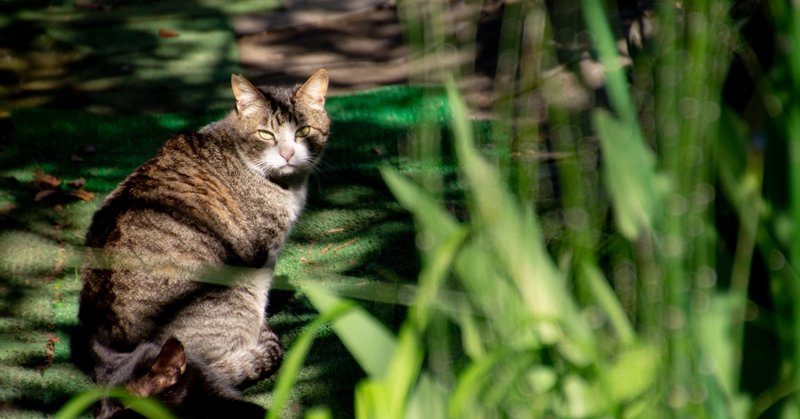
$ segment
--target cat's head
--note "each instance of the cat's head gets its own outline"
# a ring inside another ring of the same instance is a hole
[[[324,107],[328,84],[328,70],[320,69],[311,76],[303,85],[296,88],[257,88],[241,75],[234,74],[231,78],[232,89],[236,100],[236,119],[241,138],[237,145],[240,154],[250,168],[266,177],[276,180],[304,179],[314,168],[320,158],[327,140],[330,122]]]

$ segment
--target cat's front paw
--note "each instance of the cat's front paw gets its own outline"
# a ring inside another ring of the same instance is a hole
[[[282,363],[283,353],[283,348],[277,335],[266,326],[260,335],[258,345],[251,349],[250,353],[253,361],[255,362],[254,368],[250,370],[244,380],[236,387],[245,388],[256,383],[261,380],[269,377],[276,373]]]
[[[282,362],[283,354],[283,349],[279,337],[270,329],[267,326],[261,333],[259,340],[259,346],[262,352],[262,366],[261,379],[272,375],[279,369]]]

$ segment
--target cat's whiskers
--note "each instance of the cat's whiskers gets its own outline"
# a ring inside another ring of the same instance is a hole
[[[307,170],[309,174],[317,174],[321,173],[320,167],[319,166],[319,162],[314,159],[307,159],[302,162],[305,169]]]
[[[262,178],[266,177],[274,171],[275,171],[275,167],[269,162],[265,159],[259,160],[252,164],[255,174],[257,175],[256,178]]]
[[[312,169],[310,174],[319,174],[324,171],[329,172],[335,170],[335,165],[329,163],[323,158],[318,158],[312,165]]]

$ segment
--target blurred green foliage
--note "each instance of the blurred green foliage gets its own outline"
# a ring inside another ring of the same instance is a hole
[[[404,156],[381,169],[382,177],[400,204],[413,215],[421,264],[417,284],[404,288],[410,306],[396,334],[376,316],[331,291],[312,273],[298,285],[321,315],[291,347],[278,383],[293,383],[312,338],[327,320],[367,375],[354,390],[356,418],[449,417],[800,417],[800,289],[796,267],[800,262],[800,246],[795,233],[800,210],[800,106],[794,94],[800,86],[800,6],[787,0],[763,2],[698,0],[690,2],[620,2],[618,9],[594,0],[543,3],[535,0],[474,3],[475,27],[453,29],[451,15],[461,2],[404,0],[397,3],[413,47],[422,59],[420,81],[446,82],[448,119],[440,115],[417,121]],[[469,65],[456,68],[434,65],[469,47],[479,31],[480,12],[501,17],[493,74],[489,124],[476,123],[457,86],[474,75]],[[315,409],[307,417],[332,417],[330,410]],[[759,19],[763,21],[755,37],[747,26]],[[281,384],[281,401],[290,384]],[[636,10],[633,19],[621,12]],[[744,102],[730,98],[746,94]]]
[[[477,129],[453,82],[449,86],[452,140],[420,131],[415,157],[423,164],[440,160],[442,150],[454,148],[468,214],[449,213],[439,189],[448,180],[409,172],[414,181],[387,166],[382,175],[399,202],[414,215],[422,266],[411,311],[401,327],[387,369],[374,372],[356,389],[357,417],[798,417],[800,410],[797,375],[800,368],[800,289],[795,267],[800,258],[794,227],[800,218],[800,107],[793,94],[800,82],[800,7],[790,2],[635,2],[641,15],[625,20],[626,3],[615,9],[594,0],[547,4],[534,0],[503,2],[490,130]],[[400,4],[415,46],[431,63],[462,47],[447,28],[454,3],[405,1]],[[767,21],[756,29],[773,34],[747,38],[742,28],[761,18]],[[553,97],[546,84],[560,72],[567,81]],[[575,105],[559,99],[588,92],[591,99]],[[577,54],[561,41],[589,42]],[[351,328],[335,329],[342,339],[354,339]],[[776,54],[762,59],[765,37]],[[749,94],[747,107],[729,97]],[[469,77],[463,68],[453,74],[458,81]],[[425,79],[452,77],[440,74],[425,73]],[[592,86],[590,68],[601,81]],[[746,77],[736,73],[745,61]]]

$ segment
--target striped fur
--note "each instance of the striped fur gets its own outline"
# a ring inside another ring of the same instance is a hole
[[[92,375],[104,366],[90,351],[95,342],[118,351],[131,351],[148,341],[160,344],[173,335],[183,343],[189,356],[203,363],[232,387],[261,378],[277,369],[282,353],[279,340],[266,321],[267,295],[276,258],[305,202],[307,177],[317,163],[328,138],[329,120],[323,106],[328,82],[327,71],[319,70],[301,88],[256,88],[240,75],[232,75],[232,88],[237,101],[235,110],[226,117],[195,132],[182,133],[168,140],[159,154],[139,167],[114,190],[96,213],[86,237],[87,257],[82,273],[84,284],[80,297],[79,330],[74,339],[76,362]]]

